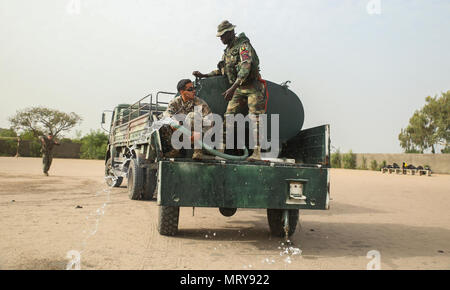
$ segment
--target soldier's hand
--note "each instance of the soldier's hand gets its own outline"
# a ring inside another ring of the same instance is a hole
[[[232,98],[235,92],[236,88],[234,85],[228,89],[222,94],[227,101],[230,101]]]
[[[193,133],[191,137],[191,142],[197,141],[197,140],[201,139],[201,134],[198,132],[193,132]]]
[[[192,74],[196,77],[201,78],[203,78],[207,76],[198,71],[194,71]]]

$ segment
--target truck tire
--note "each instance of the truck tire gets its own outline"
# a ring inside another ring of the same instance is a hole
[[[144,183],[143,169],[139,167],[137,162],[136,159],[132,159],[130,162],[128,170],[128,186],[127,184],[129,194],[129,198],[132,200],[137,200],[141,199],[141,195],[143,190],[143,181]]]
[[[159,206],[158,230],[158,232],[162,235],[170,236],[174,236],[178,231],[179,211],[179,207],[169,206]]]
[[[115,177],[115,175],[111,172],[112,168],[112,158],[109,158],[106,163],[105,166],[105,180],[107,185],[111,187],[118,187],[122,184],[123,178],[124,177]]]
[[[226,217],[230,217],[234,215],[236,213],[237,209],[238,208],[228,208],[220,207],[219,210],[222,215]]]
[[[273,236],[283,237],[285,236],[283,216],[283,209],[267,209],[267,215],[270,231]],[[289,210],[289,227],[288,236],[291,236],[295,231],[298,222],[299,216],[299,212],[298,208],[293,210]]]
[[[145,173],[145,179],[144,188],[142,196],[143,201],[144,200],[153,200],[155,199],[154,194],[156,189],[157,181],[157,170],[155,169],[147,169]]]

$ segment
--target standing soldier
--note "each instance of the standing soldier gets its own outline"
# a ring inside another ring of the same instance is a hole
[[[57,141],[53,139],[53,135],[50,131],[47,136],[48,137],[42,136],[39,137],[39,138],[42,144],[41,150],[43,159],[43,171],[44,175],[49,176],[48,171],[50,168],[52,162],[53,156],[53,149],[54,145],[61,145]]]
[[[257,55],[248,38],[241,32],[237,37],[234,30],[235,26],[226,20],[219,24],[218,29],[217,37],[220,37],[223,44],[227,45],[221,60],[218,65],[218,69],[207,74],[203,74],[198,71],[194,71],[193,75],[200,78],[222,75],[226,75],[231,87],[223,93],[225,99],[229,101],[225,115],[225,120],[227,115],[233,115],[237,113],[241,106],[248,106],[250,117],[253,123],[253,140],[255,145],[253,153],[247,160],[261,160],[258,130],[259,132],[259,114],[265,114],[265,104],[264,89],[259,71],[259,60]],[[224,123],[224,129],[226,126],[224,121]]]

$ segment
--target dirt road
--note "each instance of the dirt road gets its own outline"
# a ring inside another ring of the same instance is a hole
[[[64,269],[75,256],[67,257],[70,250],[80,251],[80,269],[335,269],[366,269],[369,262],[373,266],[379,256],[367,256],[369,251],[378,251],[382,269],[450,269],[450,175],[418,176],[389,175],[371,171],[331,170],[331,209],[327,211],[300,211],[300,227],[291,238],[293,246],[287,248],[282,239],[270,237],[265,210],[240,210],[232,217],[223,217],[217,209],[197,208],[193,217],[191,208],[182,208],[180,212],[179,235],[175,237],[160,236],[156,228],[158,209],[154,201],[129,201],[126,187],[109,189],[103,184],[103,161],[54,159],[49,178],[41,175],[41,158],[14,158],[0,157],[0,269]]]

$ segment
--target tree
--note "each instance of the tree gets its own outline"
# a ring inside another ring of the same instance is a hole
[[[450,121],[449,117],[450,111],[450,90],[445,93],[442,93],[440,97],[432,97],[428,96],[425,100],[427,102],[421,110],[417,110],[410,119],[407,128],[403,129],[402,128],[398,138],[400,142],[400,146],[404,149],[406,153],[422,153],[429,148],[431,148],[431,152],[435,154],[437,145],[443,146],[447,149],[450,138]]]
[[[448,147],[450,136],[450,91],[445,92],[447,93],[442,93],[441,97],[438,98],[437,96],[433,97],[428,96],[425,100],[429,103],[424,106],[423,110],[426,115],[430,116],[430,120],[434,125],[434,130],[432,136],[430,137],[432,144],[442,145],[440,146]],[[434,147],[432,147],[432,148],[434,152]]]
[[[51,132],[56,137],[64,132],[70,130],[82,121],[81,117],[75,113],[65,113],[58,110],[42,107],[33,107],[18,111],[17,111],[15,115],[9,118],[10,123],[15,130],[27,131],[31,131],[35,138],[47,132]]]
[[[405,129],[401,129],[401,132],[398,137],[400,142],[400,146],[404,149],[405,153],[421,153],[416,147],[412,140],[412,135],[414,135],[412,128],[408,127]]]

